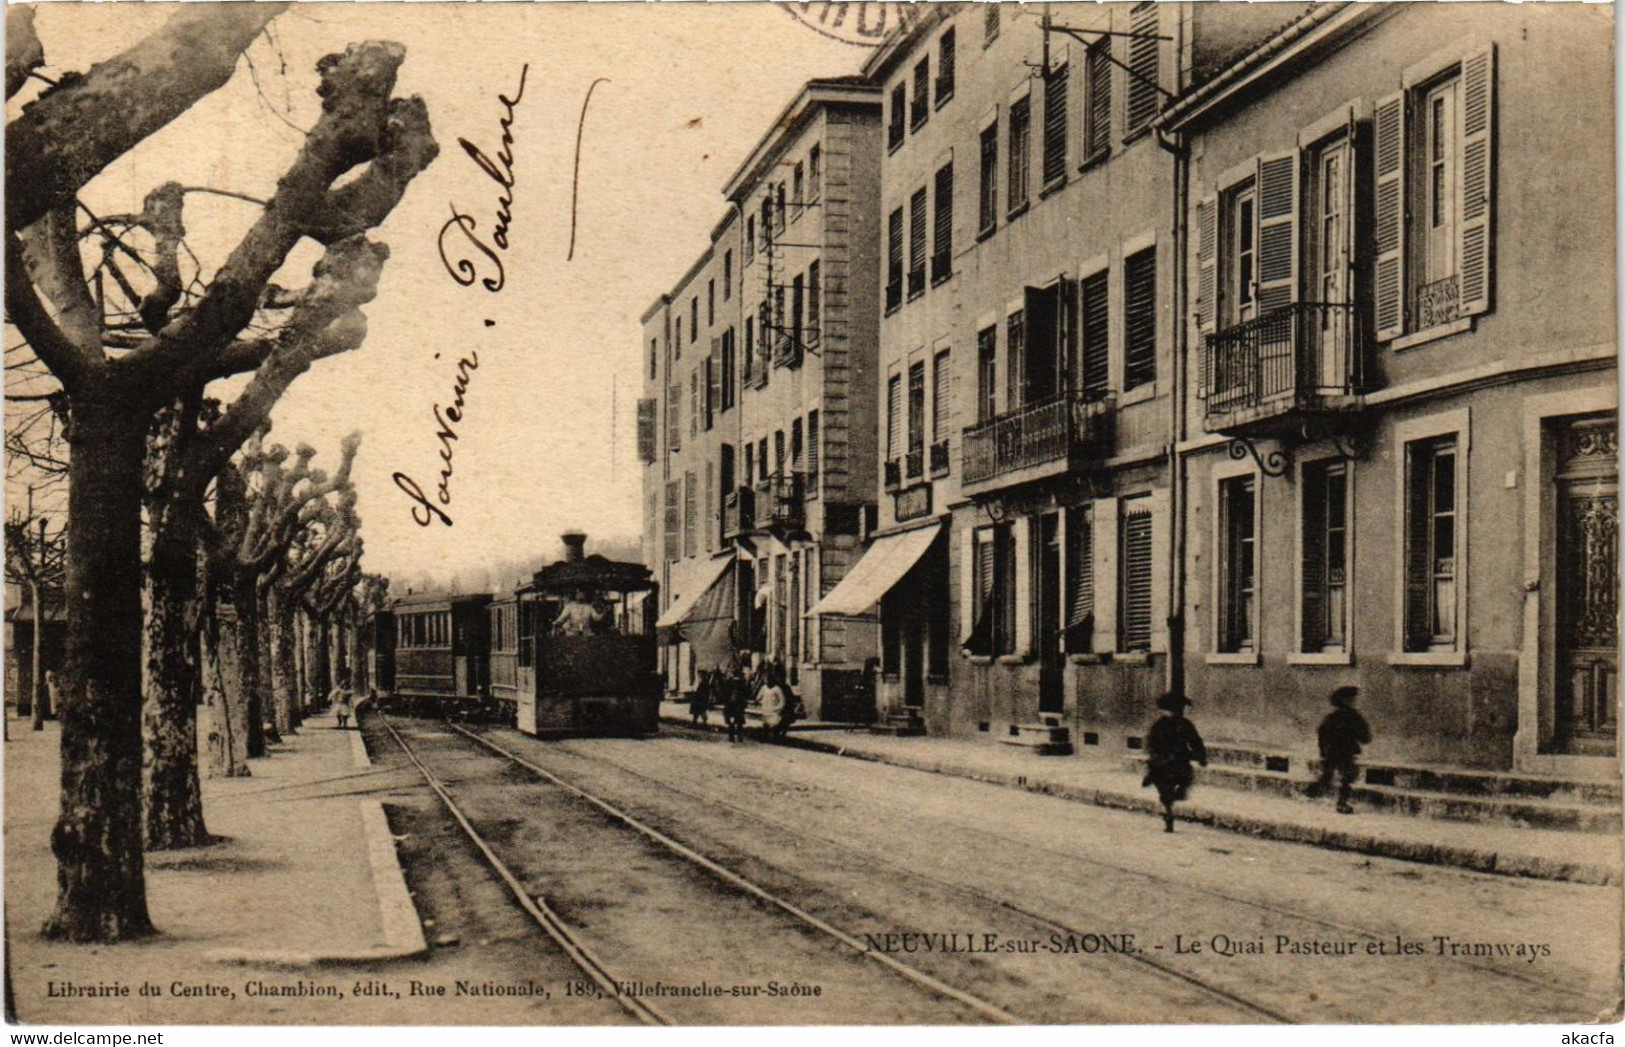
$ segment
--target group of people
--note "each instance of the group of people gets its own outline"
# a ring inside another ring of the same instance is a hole
[[[736,660],[730,673],[716,668],[702,672],[697,686],[688,699],[691,721],[697,726],[704,726],[712,708],[721,706],[730,742],[743,742],[746,709],[753,696],[760,706],[764,734],[774,740],[782,739],[799,714],[799,700],[787,683],[783,669],[775,662],[768,660],[758,666],[753,678],[746,678],[742,660]]]
[[[1193,763],[1207,766],[1207,753],[1199,732],[1184,712],[1193,703],[1181,694],[1169,693],[1158,698],[1159,717],[1151,726],[1146,741],[1148,763],[1142,786],[1156,786],[1163,810],[1164,832],[1174,832],[1174,803],[1185,798],[1194,777]],[[1370,727],[1353,705],[1359,689],[1342,685],[1329,696],[1333,708],[1318,727],[1317,738],[1321,759],[1320,775],[1309,791],[1313,797],[1322,795],[1335,777],[1339,783],[1336,810],[1342,814],[1354,813],[1350,801],[1354,781],[1358,779],[1358,755],[1371,740]]]

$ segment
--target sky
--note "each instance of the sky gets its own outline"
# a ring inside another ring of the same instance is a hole
[[[268,197],[319,112],[315,62],[351,42],[387,38],[407,49],[395,94],[423,96],[442,152],[373,236],[391,249],[360,351],[316,363],[274,410],[273,440],[310,443],[331,464],[344,433],[364,434],[355,473],[368,569],[397,578],[479,577],[492,562],[552,553],[566,528],[632,542],[640,529],[640,476],[635,443],[636,402],[641,392],[640,314],[702,253],[725,206],[720,189],[807,78],[857,72],[869,50],[818,34],[773,4],[298,4],[272,22],[227,84],[95,178],[81,196],[97,214],[137,211],[146,192],[168,180]],[[457,284],[441,258],[439,238],[455,207],[489,234],[502,191],[458,143],[465,140],[490,157],[501,147],[502,96],[516,97],[512,123],[514,186],[502,292]],[[51,76],[112,56],[164,22],[171,9],[159,4],[45,4],[36,21]],[[394,476],[403,473],[432,496],[442,466],[435,408],[452,406],[460,359],[471,360],[450,477],[452,526],[419,526]],[[220,263],[256,215],[257,206],[221,196],[187,196],[187,242],[207,268]],[[277,278],[286,288],[306,284],[319,249],[306,242]],[[574,258],[568,261],[577,125],[581,131]],[[236,387],[218,382],[211,393],[229,397]],[[582,101],[599,78],[585,116]]]

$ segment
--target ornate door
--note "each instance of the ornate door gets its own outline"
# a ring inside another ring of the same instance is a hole
[[[1578,754],[1614,755],[1618,725],[1618,517],[1617,422],[1609,418],[1575,422],[1560,435],[1557,486],[1557,544],[1558,592],[1556,651],[1557,687],[1555,717],[1556,741],[1559,751]]]

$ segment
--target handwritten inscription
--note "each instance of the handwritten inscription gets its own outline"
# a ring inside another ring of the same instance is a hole
[[[527,63],[521,70],[518,87],[513,97],[499,94],[498,101],[502,107],[500,144],[493,157],[467,139],[459,136],[458,143],[468,157],[484,175],[500,187],[489,223],[489,233],[483,230],[479,220],[452,203],[451,216],[439,230],[438,247],[441,259],[449,275],[461,286],[470,286],[477,281],[488,293],[500,292],[505,285],[506,277],[502,256],[508,249],[515,179],[513,148],[514,142],[513,127],[515,111],[523,98],[528,68]]]
[[[433,415],[437,425],[436,438],[440,445],[439,456],[442,462],[432,499],[413,478],[399,471],[393,474],[394,484],[413,502],[412,517],[419,526],[427,527],[437,521],[449,527],[454,524],[446,508],[452,503],[451,480],[453,475],[454,444],[459,438],[456,427],[463,422],[466,409],[466,399],[473,371],[478,370],[478,353],[470,352],[468,356],[459,359],[453,386],[453,400],[449,406],[434,404]]]

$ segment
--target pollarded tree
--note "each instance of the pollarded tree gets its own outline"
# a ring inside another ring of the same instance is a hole
[[[185,5],[151,36],[86,72],[64,74],[6,126],[6,316],[62,387],[70,447],[66,590],[68,613],[62,716],[61,802],[51,844],[58,863],[58,899],[43,933],[60,939],[114,941],[149,933],[141,827],[141,525],[146,439],[155,413],[205,383],[238,374],[254,375],[217,423],[221,429],[252,433],[290,383],[319,359],[359,347],[367,330],[360,307],[372,299],[388,249],[367,238],[437,153],[422,100],[391,98],[404,49],[382,41],[354,45],[317,63],[323,111],[248,231],[195,296],[180,295],[155,271],[153,306],[143,311],[143,329],[122,340],[108,338],[79,251],[78,194],[100,172],[230,79],[241,55],[285,3]],[[311,282],[267,337],[248,331],[272,292],[271,279],[306,238],[326,248]],[[28,15],[8,8],[7,97],[13,96],[46,56]]]
[[[355,498],[352,490],[339,493],[337,506],[324,500],[313,504],[314,513],[287,548],[283,557],[261,583],[265,612],[264,622],[269,635],[273,719],[279,732],[286,733],[297,727],[301,706],[301,681],[296,662],[296,647],[299,643],[296,616],[330,563],[359,555],[359,520],[354,512]]]

